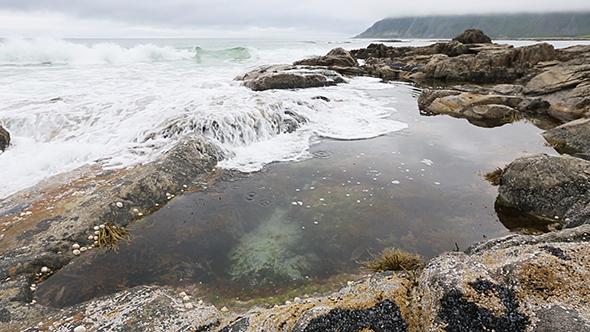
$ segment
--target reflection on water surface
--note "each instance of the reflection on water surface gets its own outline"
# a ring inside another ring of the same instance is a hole
[[[392,98],[392,106],[399,111],[391,118],[410,124],[407,130],[370,140],[352,141],[320,140],[310,151],[313,157],[307,161],[273,164],[260,173],[244,174],[219,170],[209,176],[206,185],[177,197],[164,207],[130,227],[133,243],[121,245],[118,252],[89,252],[40,285],[37,294],[39,303],[63,307],[142,284],[156,284],[192,290],[197,294],[223,299],[273,296],[297,286],[322,283],[336,275],[358,273],[358,262],[390,245],[431,258],[440,252],[466,248],[474,242],[508,233],[493,209],[498,190],[483,180],[481,173],[503,166],[519,156],[541,152],[552,153],[543,143],[537,127],[523,121],[494,128],[481,128],[471,125],[465,120],[445,116],[421,117],[415,104],[415,92],[411,86],[400,84],[392,84],[371,92],[377,98]]]

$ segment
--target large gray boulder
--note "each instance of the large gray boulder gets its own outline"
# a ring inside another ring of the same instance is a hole
[[[590,310],[587,305],[590,295],[586,279],[590,269],[590,262],[587,258],[590,253],[590,226],[586,226],[538,236],[512,235],[480,243],[469,248],[466,252],[444,253],[431,260],[417,280],[411,308],[420,308],[414,322],[423,331],[506,331],[517,332],[532,331],[536,332],[555,331],[590,331]]]
[[[344,78],[336,71],[320,68],[316,68],[306,69],[294,66],[286,65],[273,65],[260,67],[250,72],[236,78],[236,80],[243,80],[245,86],[255,91],[261,91],[273,89],[299,89],[306,88],[330,86],[345,82]]]
[[[478,43],[487,44],[492,44],[491,38],[484,34],[482,30],[476,29],[469,29],[454,38],[453,37],[453,41],[458,41],[464,44],[474,44]]]
[[[0,127],[0,151],[4,151],[8,146],[10,143],[10,135],[8,131],[6,130],[1,126]]]
[[[499,191],[500,198],[506,202],[524,211],[553,218],[566,227],[573,227],[590,222],[590,161],[566,155],[562,156],[551,156],[544,154],[517,158],[505,168],[501,176]]]
[[[350,67],[354,67],[358,66],[358,61],[354,58],[350,52],[342,48],[335,48],[329,52],[326,56],[322,56],[314,58],[306,59],[294,62],[294,65],[319,66],[325,66]]]

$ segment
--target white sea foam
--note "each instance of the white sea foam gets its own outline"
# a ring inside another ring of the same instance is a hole
[[[405,128],[405,124],[387,118],[396,111],[391,106],[391,98],[375,99],[366,90],[377,89],[381,84],[375,79],[359,78],[338,86],[294,91],[284,90],[254,92],[233,81],[234,77],[261,63],[268,63],[273,51],[268,45],[237,48],[227,47],[218,52],[201,52],[201,60],[193,59],[190,46],[173,48],[148,44],[125,47],[110,43],[87,45],[58,40],[25,40],[11,39],[0,44],[0,61],[16,61],[19,65],[0,66],[0,123],[11,132],[12,144],[8,150],[0,154],[0,197],[4,197],[54,174],[61,173],[98,160],[106,160],[108,167],[125,167],[152,160],[187,134],[194,132],[202,133],[234,153],[234,158],[222,162],[220,166],[252,172],[273,161],[297,160],[308,156],[309,145],[319,137],[342,139],[357,139],[370,138]],[[307,43],[303,46],[276,47],[277,57],[287,61],[290,53],[294,61],[310,50]],[[143,51],[150,49],[165,55],[166,62]],[[37,65],[46,60],[56,65]],[[8,58],[9,50],[19,56]],[[209,55],[216,61],[207,61]]]
[[[115,63],[125,63],[143,61],[149,62],[154,61],[189,59],[194,57],[196,52],[187,50],[180,50],[169,47],[162,47],[149,44],[140,45],[130,48],[125,48],[114,43],[100,43],[89,46],[59,39],[43,38],[28,39],[18,38],[9,38],[0,43],[0,64],[92,64]]]

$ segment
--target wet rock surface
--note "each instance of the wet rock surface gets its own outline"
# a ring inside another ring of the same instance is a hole
[[[563,326],[559,331],[565,331],[565,326],[578,326],[587,329],[590,325],[590,312],[586,307],[587,293],[584,277],[590,267],[586,258],[590,236],[590,226],[586,226],[538,236],[512,235],[476,244],[463,253],[446,253],[432,260],[419,277],[414,306],[421,307],[420,323],[426,331],[544,331],[558,319],[563,319]],[[566,260],[545,249],[548,245],[570,256],[571,260]],[[556,311],[547,308],[559,307],[570,314],[562,316],[552,316]]]
[[[2,151],[6,150],[6,149],[10,143],[10,135],[8,131],[1,126],[0,127],[0,151]]]
[[[332,70],[317,68],[306,69],[298,66],[280,65],[261,67],[236,79],[244,81],[245,86],[255,91],[262,91],[272,89],[295,89],[330,86],[345,82],[344,78],[338,73]]]
[[[502,200],[517,207],[521,210],[540,215],[544,215],[554,219],[566,227],[573,227],[588,223],[590,214],[590,197],[589,193],[590,183],[590,161],[570,156],[550,156],[543,154],[516,159],[505,168],[501,176],[501,184],[499,188],[499,195]]]
[[[93,227],[107,222],[118,227],[124,227],[142,215],[165,204],[171,196],[193,186],[200,176],[210,171],[224,153],[200,136],[193,136],[181,142],[154,162],[129,169],[104,171],[99,164],[83,167],[75,171],[53,177],[2,201],[0,207],[0,220],[5,226],[1,234],[0,251],[0,277],[3,294],[13,294],[0,297],[0,308],[12,308],[11,312],[32,312],[22,319],[36,315],[43,307],[31,304],[33,284],[50,276],[51,272],[60,269],[72,260],[76,253],[71,247],[75,244],[79,247],[92,247],[92,241],[88,239],[88,232],[94,232]],[[5,315],[12,318],[6,324],[12,324],[19,316],[14,314]]]
[[[59,311],[55,311],[37,318],[38,322],[27,328],[22,326],[14,331],[73,331],[77,327],[82,326],[88,331],[213,331],[219,324],[219,312],[214,306],[198,304],[191,300],[185,301],[180,295],[161,287],[147,286],[140,286],[135,288]]]
[[[590,119],[578,119],[546,131],[542,134],[549,144],[551,144],[559,150],[560,149],[567,151],[568,150],[573,152],[586,154],[590,153]]]

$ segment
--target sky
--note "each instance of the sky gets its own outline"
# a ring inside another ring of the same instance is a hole
[[[155,38],[160,37],[209,38],[322,37],[329,38],[334,37],[345,38],[360,34],[378,20],[388,17],[420,16],[440,14],[474,14],[567,11],[590,12],[590,0],[497,0],[493,1],[465,0],[421,0],[417,1],[381,0],[205,0],[0,0],[0,37],[109,38]]]

